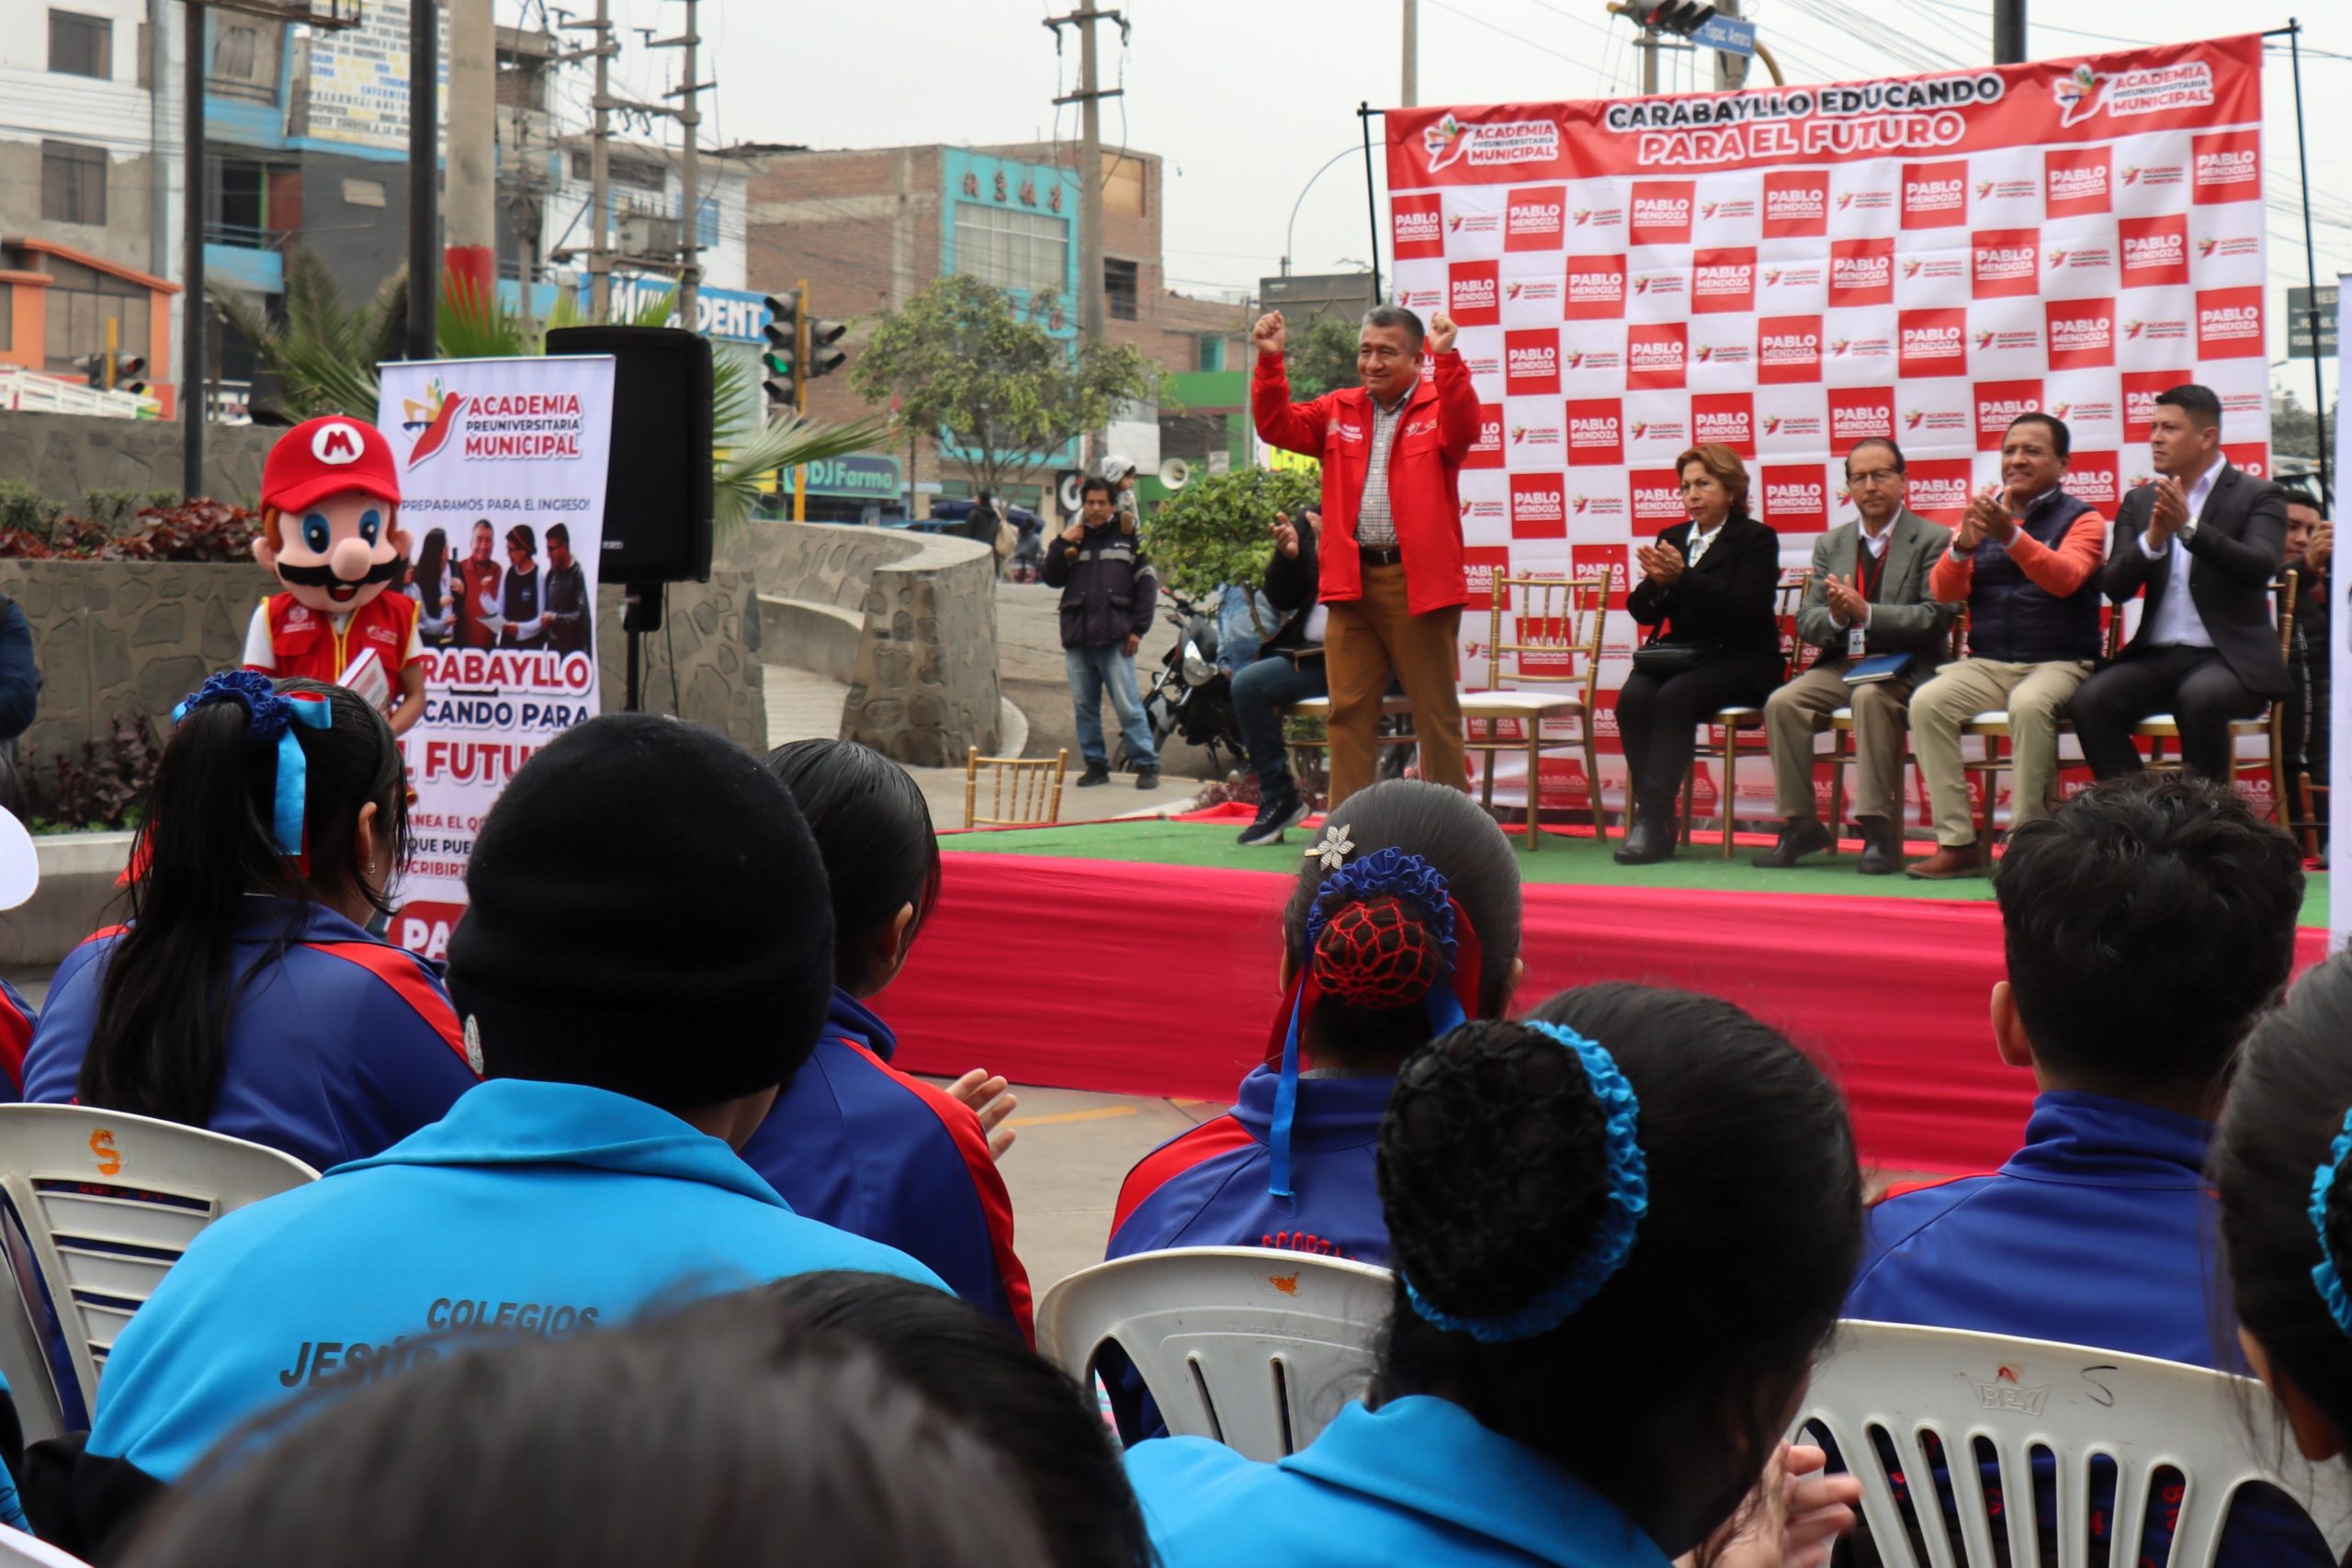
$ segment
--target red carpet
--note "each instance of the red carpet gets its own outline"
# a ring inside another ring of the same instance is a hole
[[[943,895],[907,972],[879,1001],[902,1041],[899,1066],[950,1076],[978,1066],[1024,1083],[1128,1094],[1224,1100],[1262,1051],[1278,995],[1279,910],[1294,881],[1289,874],[964,852],[948,857]],[[2029,1077],[1998,1063],[1989,1038],[1988,993],[2003,972],[1997,908],[1984,903],[1532,885],[1524,888],[1522,1003],[1588,980],[1627,979],[1693,988],[1729,999],[1773,1023],[1833,1070],[1849,1094],[1864,1163],[1894,1169],[1939,1172],[1990,1168],[2017,1145],[2032,1092]],[[2301,931],[2298,969],[2324,956],[2325,931]]]

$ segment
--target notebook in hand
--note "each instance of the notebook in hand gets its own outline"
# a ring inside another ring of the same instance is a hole
[[[1853,662],[1845,672],[1842,679],[1849,685],[1868,684],[1885,681],[1907,671],[1917,655],[1908,651],[1873,656]]]

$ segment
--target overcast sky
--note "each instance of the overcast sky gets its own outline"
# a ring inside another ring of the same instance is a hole
[[[1337,270],[1366,262],[1371,243],[1361,157],[1317,171],[1360,141],[1355,106],[1398,99],[1399,0],[1121,0],[1133,30],[1126,46],[1103,24],[1103,75],[1126,94],[1104,104],[1104,139],[1156,152],[1167,162],[1163,246],[1170,286],[1200,295],[1244,288],[1276,270],[1297,203],[1294,271]],[[1041,18],[1072,6],[1038,0],[703,0],[706,62],[716,60],[718,110],[705,123],[707,144],[762,140],[833,148],[1077,137],[1076,111],[1050,102],[1077,83],[1077,40],[1067,29],[1061,55]],[[1419,98],[1426,105],[1623,96],[1639,81],[1634,27],[1596,0],[1420,0]],[[1823,82],[1988,62],[1991,23],[1985,0],[1747,0],[1791,82]],[[2352,266],[2352,3],[2303,0],[2304,85],[2321,276]],[[2030,0],[2030,55],[2037,60],[2212,35],[2222,14],[2249,29],[2284,24],[2290,5],[2221,7],[2207,0]],[[2303,278],[2291,79],[2281,39],[2265,81],[2273,279],[2280,286]],[[628,92],[648,97],[676,82],[676,52],[646,53],[634,28],[678,29],[682,0],[612,0],[627,50],[619,73]],[[1713,56],[1673,55],[1664,67],[1668,84],[1711,83]],[[539,23],[537,1],[500,0],[500,19]],[[578,69],[564,101],[584,114],[588,80]]]

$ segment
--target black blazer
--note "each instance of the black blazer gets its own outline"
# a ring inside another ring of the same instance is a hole
[[[1778,536],[1774,529],[1736,512],[1699,562],[1668,590],[1644,576],[1629,595],[1626,606],[1637,623],[1646,626],[1671,623],[1666,642],[1710,647],[1728,654],[1751,654],[1778,659],[1782,655],[1776,601],[1780,573]],[[1672,545],[1687,558],[1692,525],[1687,522],[1662,530],[1657,543]]]
[[[2290,687],[2279,649],[2268,585],[2281,567],[2286,525],[2284,492],[2225,463],[2206,502],[2194,533],[2182,542],[2192,561],[2188,585],[2193,604],[2221,656],[2247,690],[2263,696],[2283,696]],[[2152,514],[2155,489],[2144,484],[2129,492],[2120,505],[2101,585],[2109,599],[2120,605],[2144,586],[2147,596],[2139,631],[2120,657],[2128,659],[2142,651],[2171,580],[2165,560],[2149,558],[2141,544]]]

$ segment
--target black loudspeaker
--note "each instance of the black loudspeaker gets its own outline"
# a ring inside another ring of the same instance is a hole
[[[630,326],[584,326],[551,329],[546,335],[548,355],[610,355],[616,360],[600,581],[622,584],[708,580],[713,552],[713,358],[708,340],[681,329]]]

